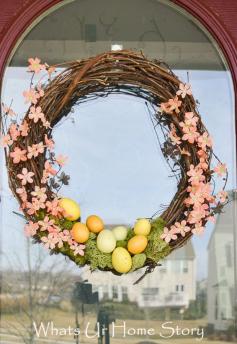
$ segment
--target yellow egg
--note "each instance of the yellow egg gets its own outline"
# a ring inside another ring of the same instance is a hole
[[[72,221],[73,221],[77,220],[80,216],[80,208],[78,204],[73,200],[68,198],[61,198],[59,202],[60,207],[63,208],[64,212],[65,212],[64,217],[69,220]]]
[[[77,242],[80,243],[85,243],[89,238],[89,230],[85,224],[78,222],[79,223],[75,223],[72,228],[71,231],[72,238]]]
[[[94,233],[98,233],[104,229],[104,225],[103,221],[99,216],[95,215],[92,215],[88,217],[86,221],[86,224],[90,231]]]
[[[142,235],[146,236],[149,235],[151,228],[151,224],[149,220],[144,218],[145,219],[141,219],[137,220],[137,221],[134,227],[134,231],[136,235]]]
[[[107,230],[105,229],[100,232],[97,237],[97,247],[101,252],[106,253],[110,253],[115,249],[116,245],[116,240],[111,230]]]
[[[131,238],[128,242],[128,251],[133,254],[137,254],[142,253],[145,249],[148,243],[147,237],[143,235],[135,235],[135,236]]]
[[[115,238],[117,241],[124,240],[126,239],[128,230],[127,229],[125,226],[117,226],[112,229],[113,235],[114,233]]]
[[[132,259],[129,253],[126,249],[121,247],[118,247],[113,251],[112,256],[112,263],[113,267],[117,272],[122,273],[126,273],[131,269],[132,265]]]

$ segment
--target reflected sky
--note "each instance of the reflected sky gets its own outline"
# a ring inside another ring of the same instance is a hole
[[[144,101],[130,96],[118,95],[112,95],[106,98],[101,98],[76,106],[73,113],[58,124],[54,131],[54,137],[56,144],[56,152],[69,156],[68,163],[63,170],[71,176],[70,185],[60,191],[61,196],[68,196],[78,201],[81,205],[83,221],[89,214],[96,213],[103,217],[107,224],[125,223],[130,225],[139,217],[149,217],[160,208],[160,204],[169,204],[175,192],[176,184],[164,159],[158,145],[146,105]],[[234,110],[232,85],[229,72],[217,71],[190,71],[189,78],[195,97],[200,103],[199,110],[207,127],[214,139],[215,145],[214,149],[219,158],[227,163],[229,171],[228,189],[235,189],[235,163]],[[24,221],[12,214],[12,210],[18,210],[18,205],[12,196],[7,186],[7,179],[2,155],[1,157],[2,170],[1,179],[1,191],[2,201],[1,214],[3,245],[3,252],[19,251],[24,240],[23,231]],[[28,88],[30,75],[26,73],[24,68],[9,67],[6,72],[3,85],[3,103],[10,104],[14,95],[13,109],[20,114],[27,108],[19,91]],[[207,261],[206,248],[213,228],[209,225],[203,238],[193,238],[194,246],[198,261],[198,279],[206,277],[207,271]],[[187,83],[187,72],[178,70],[176,74]]]

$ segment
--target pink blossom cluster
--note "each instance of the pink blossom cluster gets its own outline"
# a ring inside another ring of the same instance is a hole
[[[49,249],[62,248],[66,242],[75,255],[84,255],[85,245],[81,245],[74,241],[69,231],[61,228],[57,225],[55,220],[62,217],[65,213],[59,204],[59,200],[57,196],[52,199],[48,199],[47,191],[48,187],[47,183],[49,178],[56,175],[67,160],[66,156],[60,155],[45,161],[43,173],[41,180],[41,185],[32,186],[34,182],[35,173],[24,166],[24,164],[27,160],[36,158],[41,154],[54,151],[54,141],[45,134],[43,141],[23,147],[13,143],[21,136],[26,138],[30,131],[31,124],[41,122],[45,128],[50,128],[50,124],[46,119],[41,107],[37,105],[38,101],[44,96],[44,91],[39,83],[35,88],[31,87],[23,92],[23,96],[25,99],[25,103],[31,103],[29,113],[19,126],[15,121],[11,123],[6,135],[1,136],[1,145],[5,148],[9,147],[9,156],[14,164],[22,164],[21,172],[17,174],[20,186],[15,190],[21,201],[21,208],[32,219],[25,227],[25,234],[32,237],[39,233],[44,246]],[[46,65],[42,64],[39,58],[29,58],[29,63],[28,70],[36,74],[46,69]],[[4,105],[4,111],[6,115],[11,117],[15,115],[14,111]],[[44,211],[45,215],[43,220],[35,221],[40,210]],[[58,168],[56,170],[54,164],[57,164]]]
[[[188,142],[188,143],[196,146],[199,161],[196,166],[192,165],[187,173],[188,181],[187,191],[188,195],[184,202],[186,209],[184,215],[187,217],[180,222],[176,222],[168,228],[166,226],[160,238],[164,240],[168,243],[172,240],[176,240],[180,234],[183,238],[189,232],[200,235],[204,232],[204,224],[209,220],[213,221],[214,217],[211,210],[211,205],[215,206],[219,203],[225,203],[227,198],[227,193],[223,190],[219,192],[216,196],[213,195],[211,182],[210,184],[207,179],[206,173],[209,168],[208,161],[208,150],[212,147],[213,143],[212,139],[206,131],[201,133],[198,130],[198,124],[199,118],[192,112],[185,112],[183,119],[179,121],[178,128],[178,132],[174,124],[171,124],[170,128],[169,137],[173,145],[178,146],[181,154],[191,155],[183,148],[181,148],[183,142]],[[161,106],[162,111],[168,114],[177,116],[181,110],[182,101],[179,97],[184,98],[188,95],[192,95],[191,89],[190,85],[184,84],[180,84],[179,88],[174,99],[169,99],[168,103],[162,103]],[[226,174],[227,170],[225,164],[220,163],[212,170],[220,177]],[[183,135],[178,135],[179,131]]]

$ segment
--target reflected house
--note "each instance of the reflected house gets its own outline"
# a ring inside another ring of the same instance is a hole
[[[156,268],[152,273],[147,275],[138,285],[132,285],[144,273],[144,269],[136,271],[136,272],[118,277],[110,273],[105,273],[98,271],[92,273],[88,270],[84,270],[83,277],[93,284],[93,290],[99,292],[99,300],[112,300],[116,302],[128,301],[137,303],[141,307],[166,307],[187,308],[190,302],[196,298],[196,262],[194,250],[191,241],[183,247],[175,251],[162,262],[162,266]]]
[[[234,325],[235,313],[235,309],[237,293],[234,274],[236,273],[237,266],[236,257],[234,253],[236,249],[236,234],[233,233],[236,231],[235,219],[237,214],[237,194],[234,192],[233,197],[229,191],[229,197],[234,199],[224,208],[223,213],[218,216],[215,228],[209,242],[208,249],[208,283],[207,287],[208,293],[208,322],[211,329],[219,331],[227,330],[229,326]]]

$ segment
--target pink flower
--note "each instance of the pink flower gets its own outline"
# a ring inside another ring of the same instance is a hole
[[[36,57],[37,58],[29,58],[28,60],[29,64],[28,69],[30,72],[33,72],[37,74],[38,73],[42,70],[45,70],[45,65],[44,65],[40,63],[41,61],[40,59]]]
[[[179,233],[180,234],[184,237],[186,234],[186,233],[190,231],[191,229],[188,225],[187,227],[187,222],[184,220],[182,220],[180,224],[180,222],[176,222],[174,226],[171,227],[175,227],[174,230],[175,233]]]
[[[226,164],[218,163],[218,165],[214,168],[214,172],[216,172],[218,176],[218,177],[222,177],[225,173],[226,174],[227,171]]]
[[[194,165],[190,165],[190,169],[187,173],[187,174],[190,178],[187,180],[193,185],[197,185],[201,182],[205,180],[205,176],[203,174],[203,170],[202,170],[198,167],[194,167]]]
[[[8,135],[3,135],[1,138],[1,146],[4,148],[11,145],[13,142],[13,141],[10,136],[11,135],[6,134]]]
[[[187,141],[192,144],[196,141],[199,136],[199,133],[197,132],[197,128],[193,126],[191,126],[185,133],[182,137],[182,140]]]
[[[46,202],[47,210],[50,213],[54,216],[57,216],[62,214],[63,213],[63,209],[59,206],[59,201],[56,197],[53,201],[48,201]]]
[[[12,123],[9,128],[9,130],[12,140],[14,141],[16,140],[19,135],[20,137],[20,132],[18,130],[17,124],[14,124]]]
[[[49,233],[48,236],[45,236],[41,238],[41,240],[46,248],[50,249],[54,249],[55,248],[58,241],[57,236],[53,233]]]
[[[202,220],[201,219],[205,218],[208,213],[207,208],[208,210],[208,206],[207,204],[203,204],[199,206],[195,206],[194,210],[191,211],[188,220],[188,222],[192,224],[198,223]]]
[[[174,112],[177,114],[180,112],[179,106],[180,107],[182,103],[178,98],[176,95],[175,98],[171,99],[169,99],[167,103],[161,103],[161,109],[165,112],[171,114]]]
[[[204,203],[204,198],[201,192],[197,192],[193,193],[190,193],[189,197],[186,201],[187,204],[198,206],[200,204]]]
[[[42,119],[43,126],[47,129],[49,128],[53,129],[50,127],[50,122],[48,121],[44,118],[45,119]]]
[[[40,106],[36,107],[33,106],[31,107],[30,108],[29,118],[33,120],[35,124],[36,123],[41,119],[43,122],[44,118],[44,115]]]
[[[68,157],[67,156],[59,155],[60,156],[56,157],[56,162],[59,164],[57,165],[64,166],[68,159]]]
[[[181,144],[181,141],[179,136],[177,135],[176,130],[174,125],[171,126],[171,130],[169,134],[170,135],[168,135],[171,140],[173,145],[177,145]]]
[[[71,235],[69,231],[70,230],[64,230],[59,233],[59,234],[61,238],[64,242],[68,242],[71,238],[72,239]]]
[[[37,198],[43,202],[45,202],[47,198],[46,192],[46,188],[45,187],[43,188],[38,187],[40,186],[35,186],[35,190],[31,192],[31,195]]]
[[[45,162],[45,166],[43,167],[45,167],[45,171],[50,174],[52,175],[56,175],[57,173],[57,172],[52,166],[48,160]]]
[[[34,174],[33,172],[29,172],[26,167],[22,169],[22,174],[17,174],[18,179],[22,180],[21,181],[22,185],[26,185],[28,183],[33,183],[33,179],[31,178],[35,175]]]
[[[204,150],[206,150],[206,147],[212,147],[213,143],[213,141],[211,137],[209,136],[207,132],[204,133],[204,134],[198,137],[198,143],[199,147],[200,147]]]
[[[20,197],[23,203],[27,202],[27,193],[25,188],[24,187],[22,188],[18,188],[16,189],[16,193],[19,194]]]
[[[73,244],[72,243],[70,247],[74,252],[75,257],[77,255],[84,256],[84,250],[86,246],[81,244],[79,246],[75,241]]]
[[[40,225],[40,230],[43,231],[49,230],[48,231],[50,232],[51,227],[54,225],[55,221],[52,219],[51,219],[47,216],[46,215],[43,221],[38,221],[39,227]]]
[[[27,123],[25,119],[21,125],[20,125],[19,129],[21,136],[26,137],[28,135],[29,127],[28,123]]]
[[[218,191],[217,198],[219,198],[219,199],[221,203],[225,203],[228,197],[228,195],[226,191],[223,190],[219,192]]]
[[[195,127],[195,129],[198,121],[198,117],[193,114],[195,113],[191,112],[186,112],[185,114],[185,118],[184,122],[180,122],[180,126],[181,126],[184,133],[188,133],[190,131],[190,127]]]
[[[35,223],[31,221],[29,223],[25,225],[25,229],[24,230],[25,234],[27,237],[32,236],[34,236],[36,234],[39,227],[38,223]]]
[[[42,142],[38,143],[40,144],[33,144],[32,146],[28,146],[28,152],[27,156],[29,160],[30,159],[33,157],[37,157],[39,154],[44,152],[44,147]]]
[[[46,147],[51,151],[54,149],[55,144],[53,140],[49,138],[47,138],[49,137],[45,134],[44,138]]]
[[[38,93],[35,89],[31,88],[28,90],[23,91],[23,95],[25,99],[25,103],[29,103],[29,102],[33,104],[36,104],[38,100],[40,97]]]
[[[176,94],[182,96],[180,97],[185,98],[186,95],[192,95],[191,85],[190,84],[186,84],[180,83],[179,88],[179,89],[176,93]]]
[[[10,155],[13,159],[13,163],[17,164],[21,161],[26,161],[27,159],[26,154],[26,150],[21,150],[19,147],[15,147],[14,151],[10,153]]]
[[[204,232],[204,227],[203,227],[201,222],[198,223],[194,225],[196,226],[192,229],[192,233],[198,235],[202,235]]]
[[[11,117],[15,116],[17,114],[9,107],[8,107],[4,104],[2,104],[3,108],[2,106],[3,113],[5,113],[5,114],[10,116]]]
[[[177,237],[174,226],[171,226],[173,227],[169,230],[166,226],[164,229],[163,234],[159,237],[164,240],[165,240],[166,243],[168,243],[172,240],[176,240],[177,238]]]

